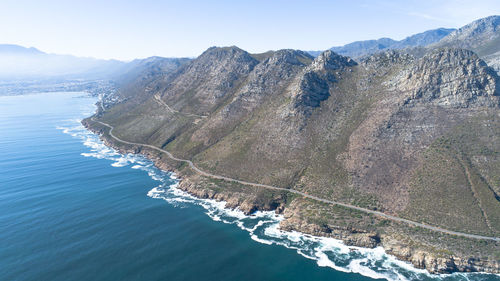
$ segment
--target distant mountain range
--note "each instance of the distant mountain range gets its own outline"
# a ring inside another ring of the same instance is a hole
[[[120,70],[126,63],[115,60],[103,60],[91,58],[86,58],[67,55],[49,54],[32,47],[28,48],[16,45],[8,44],[0,44],[0,80],[38,79],[45,79],[57,77],[62,78],[69,78],[73,79],[77,78],[94,79],[110,76]]]
[[[40,55],[45,54],[45,53],[33,47],[28,48],[17,45],[9,44],[0,44],[0,54],[6,55],[10,54],[11,55]]]
[[[121,79],[120,76],[132,71],[138,71],[135,66],[145,66],[148,62],[164,59],[160,57],[153,57],[142,60],[138,59],[128,63],[116,60],[103,60],[91,58],[78,57],[69,55],[49,54],[32,47],[28,48],[22,46],[10,44],[0,44],[0,80],[5,80],[51,78],[55,77],[75,79],[75,78],[98,79],[102,78]],[[438,28],[409,36],[402,40],[394,40],[390,38],[382,38],[374,40],[357,41],[341,46],[333,47],[329,49],[340,55],[356,58],[387,50],[393,50],[416,47],[423,47],[435,44],[449,35],[460,33],[461,38],[454,36],[441,43],[444,47],[447,43],[451,44],[455,37],[464,44],[469,44],[472,49],[480,54],[487,53],[491,56],[488,61],[498,70],[500,66],[498,47],[500,43],[495,41],[491,46],[482,47],[482,51],[473,48],[474,42],[460,39],[472,33],[463,29]],[[318,56],[322,51],[307,51],[314,57]],[[474,27],[467,27],[468,30]]]
[[[455,30],[456,29],[438,28],[439,29],[430,30],[410,36],[404,39],[399,41],[388,38],[382,38],[375,40],[356,41],[343,46],[333,47],[329,49],[341,55],[348,56],[354,58],[390,49],[402,49],[410,47],[418,47],[430,45],[439,41]],[[323,51],[310,51],[309,53],[314,56],[318,55]]]

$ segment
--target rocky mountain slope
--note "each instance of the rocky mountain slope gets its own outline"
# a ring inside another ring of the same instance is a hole
[[[318,197],[374,210],[455,231],[492,237],[500,237],[500,77],[474,51],[452,47],[426,49],[424,54],[416,56],[404,51],[387,51],[355,60],[328,50],[315,58],[302,51],[282,50],[253,55],[234,46],[209,49],[194,60],[169,61],[163,71],[151,73],[147,71],[120,87],[119,102],[101,109],[95,116],[84,121],[85,125],[102,135],[109,144],[123,150],[146,154],[162,168],[176,170],[184,179],[179,187],[201,197],[216,198],[250,213],[257,209],[276,210],[286,215],[281,228],[338,238],[352,245],[371,247],[382,245],[391,253],[431,272],[474,271],[500,272],[500,242],[460,237],[418,228],[352,209],[304,198],[291,193],[235,183],[209,177],[198,172],[185,163],[173,161],[165,155],[144,147],[121,143],[109,136],[109,128],[95,121],[111,124],[115,136],[130,142],[149,144],[169,151],[176,157],[190,160],[203,171],[239,180],[297,190]]]
[[[392,49],[394,50],[415,47],[423,47],[437,42],[455,30],[455,29],[440,28],[438,29],[430,30],[409,36],[401,40],[394,40],[390,38],[382,38],[375,40],[368,40],[352,42],[343,46],[332,47],[331,50],[341,55],[348,56],[354,58],[372,54],[386,50]],[[311,54],[316,56],[320,54],[320,51],[312,51]]]

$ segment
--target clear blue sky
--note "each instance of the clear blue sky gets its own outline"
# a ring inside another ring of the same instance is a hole
[[[0,42],[37,47],[45,52],[127,60],[155,55],[170,57],[196,56],[211,46],[221,46],[236,45],[251,52],[261,52],[273,49],[289,48],[307,50],[320,50],[354,41],[384,37],[400,39],[412,34],[440,27],[459,27],[479,18],[500,13],[500,0],[477,0],[473,1],[455,0],[351,0],[327,1],[315,0],[303,1],[289,0],[245,1],[239,0],[199,1],[101,0],[87,0],[83,1],[67,0],[26,1],[22,0],[0,0]]]

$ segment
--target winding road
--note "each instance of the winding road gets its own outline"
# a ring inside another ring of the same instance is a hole
[[[325,199],[296,190],[284,188],[263,184],[249,182],[209,173],[202,170],[195,166],[192,161],[175,157],[168,151],[152,145],[125,141],[113,135],[113,131],[114,127],[106,123],[92,119],[93,121],[109,128],[109,135],[114,139],[125,144],[147,147],[166,154],[170,158],[176,161],[187,163],[193,170],[202,175],[208,177],[238,183],[244,185],[258,187],[273,190],[289,192],[317,201],[340,206],[360,211],[366,213],[375,215],[380,217],[398,222],[401,222],[433,231],[474,239],[489,240],[500,242],[500,237],[492,237],[458,232],[426,224],[413,221],[376,211],[348,204]]]
[[[180,112],[176,110],[175,110],[169,106],[169,105],[165,103],[159,95],[154,95],[154,99],[160,104],[166,107],[170,112],[175,113],[181,114],[186,116],[191,117],[205,118],[208,117],[204,115],[200,115],[185,113]]]

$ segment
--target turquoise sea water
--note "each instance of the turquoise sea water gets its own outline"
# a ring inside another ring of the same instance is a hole
[[[96,136],[88,132],[79,124],[79,120],[93,113],[96,100],[81,93],[43,93],[30,95],[0,97],[0,280],[372,280],[376,278],[395,280],[500,280],[499,275],[477,274],[460,274],[432,276],[384,254],[382,249],[370,250],[346,247],[336,240],[318,238],[279,231],[277,225],[281,218],[271,213],[260,213],[250,218],[237,211],[224,210],[224,203],[196,199],[176,189],[176,176],[156,170],[147,159],[132,155],[121,155],[103,145]]]

